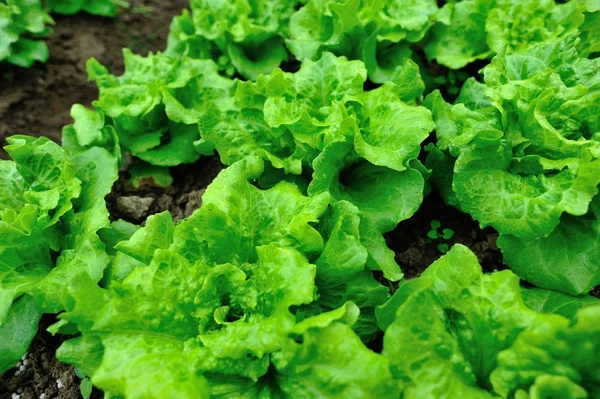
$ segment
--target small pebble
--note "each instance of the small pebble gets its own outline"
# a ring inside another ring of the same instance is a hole
[[[24,372],[26,370],[26,366],[25,365],[21,365],[19,368],[19,371]]]
[[[73,31],[69,29],[64,29],[60,34],[61,39],[69,39],[73,37]]]
[[[47,397],[46,393],[42,393],[39,397],[39,399],[46,399]]]
[[[17,376],[19,376],[21,373],[21,371],[19,370],[17,370],[14,375]]]
[[[60,378],[55,382],[57,382],[57,386],[59,390],[60,389],[64,387],[64,386]]]
[[[155,200],[151,197],[127,196],[118,197],[116,202],[117,208],[123,215],[134,220],[142,220],[146,215]]]
[[[23,359],[23,363],[22,361],[23,365],[27,366],[28,364],[29,366],[30,361],[29,363],[29,360],[25,359],[24,361]]]
[[[13,393],[11,397],[11,399],[20,399],[20,395],[15,393]]]

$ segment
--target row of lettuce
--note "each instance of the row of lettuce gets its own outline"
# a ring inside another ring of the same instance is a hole
[[[363,63],[326,53],[316,62],[306,60],[295,74],[278,69],[253,81],[231,80],[220,75],[213,61],[170,57],[163,54],[141,57],[125,51],[126,73],[116,78],[93,59],[88,65],[90,76],[100,87],[97,124],[116,130],[123,148],[149,165],[164,167],[193,162],[216,151],[226,166],[253,154],[259,156],[270,164],[263,185],[283,179],[293,181],[312,197],[326,191],[335,200],[347,200],[353,204],[384,234],[415,213],[432,183],[440,190],[446,202],[473,216],[483,226],[493,226],[501,235],[499,242],[507,265],[526,280],[538,286],[576,295],[588,292],[600,283],[599,211],[600,157],[600,77],[599,60],[577,50],[582,38],[573,35],[564,39],[545,41],[519,53],[500,52],[483,71],[483,83],[473,78],[467,79],[453,105],[445,101],[438,90],[429,93],[420,106],[424,87],[417,67],[408,65],[402,70],[403,84],[388,82],[373,90],[363,90],[368,73]],[[428,145],[425,166],[418,160],[423,141],[429,137],[435,126],[437,143]]]
[[[191,13],[187,10],[173,20],[167,53],[184,54],[193,58],[216,60],[220,70],[230,75],[237,73],[248,79],[255,79],[261,74],[266,74],[292,58],[301,61],[318,59],[324,51],[363,61],[373,82],[402,80],[402,66],[408,62],[417,62],[428,85],[452,85],[465,74],[455,71],[479,60],[489,60],[505,46],[513,53],[526,48],[533,42],[565,37],[576,31],[584,38],[582,45],[589,51],[597,51],[596,33],[598,24],[598,0],[574,0],[558,4],[553,0],[466,0],[441,2],[434,0],[412,1],[390,0],[270,0],[266,1],[248,0],[224,1],[190,0]],[[6,19],[4,30],[12,37],[5,52],[12,48],[22,58],[29,58],[28,66],[35,61],[46,61],[35,57],[29,37],[40,37],[52,21],[42,8],[41,0],[1,0],[0,15]],[[128,6],[127,2],[119,0],[44,0],[44,6],[50,11],[63,14],[73,14],[80,11],[107,16],[115,16],[119,6]],[[430,73],[432,60],[446,68],[443,74]],[[0,61],[7,58],[0,51]]]
[[[600,282],[600,123],[598,33],[593,30],[600,6],[594,1],[564,3],[499,1],[425,2],[380,1],[367,8],[359,1],[309,1],[297,11],[294,2],[192,1],[192,11],[174,19],[167,52],[140,57],[125,50],[125,74],[116,77],[95,60],[88,61],[88,74],[101,91],[92,111],[76,104],[71,112],[75,123],[64,128],[62,148],[46,139],[14,136],[6,149],[14,161],[0,161],[0,337],[0,370],[6,370],[19,360],[36,334],[41,313],[58,314],[59,321],[48,329],[53,333],[77,335],[60,346],[57,358],[80,368],[110,397],[413,398],[429,397],[592,398],[600,395],[600,306],[595,298],[584,295]],[[433,185],[446,201],[501,233],[498,243],[511,270],[484,275],[474,254],[458,244],[417,278],[406,282],[383,235],[414,214]],[[167,212],[149,217],[143,228],[123,221],[110,222],[104,198],[116,180],[123,151],[137,158],[138,173],[165,178],[169,168],[216,152],[227,167],[205,191],[200,210],[176,225]],[[430,83],[420,51],[453,69],[479,59],[494,58],[483,70],[483,80],[467,79],[452,105],[434,87],[441,84],[444,94],[456,81]],[[303,62],[294,74],[277,68],[289,50]],[[399,286],[394,295],[374,277],[373,270]],[[453,61],[429,55],[436,47]],[[520,288],[519,276],[539,288]],[[383,350],[369,350],[383,334]],[[437,142],[421,147],[434,130]],[[383,84],[370,91],[368,79]],[[236,73],[252,80],[231,79]]]
[[[118,0],[0,0],[0,63],[6,62],[21,67],[30,67],[36,62],[46,62],[49,58],[49,51],[44,39],[51,34],[54,21],[50,13],[70,15],[80,12],[85,12],[96,15],[109,16],[115,16],[120,6],[128,5],[125,1]]]
[[[306,197],[295,184],[283,181],[266,190],[255,185],[266,172],[264,160],[251,155],[225,169],[205,191],[202,208],[176,226],[167,212],[149,217],[143,229],[122,221],[110,223],[104,197],[117,177],[117,157],[105,148],[80,146],[76,127],[66,127],[64,149],[44,138],[12,137],[7,148],[15,162],[2,162],[3,187],[2,252],[3,277],[2,283],[1,368],[6,369],[19,360],[36,332],[41,313],[58,313],[58,322],[48,328],[53,333],[76,335],[61,345],[56,357],[83,370],[108,397],[143,398],[255,397],[268,398],[399,398],[443,397],[592,398],[598,395],[599,306],[596,298],[571,296],[537,288],[523,289],[511,270],[484,275],[473,252],[458,244],[417,278],[401,282],[391,299],[387,288],[374,279],[371,270],[393,258],[380,234],[350,201],[334,201],[328,193]],[[384,330],[382,351],[374,351],[365,346]]]

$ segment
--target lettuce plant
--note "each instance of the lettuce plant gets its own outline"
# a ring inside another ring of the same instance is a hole
[[[111,126],[116,132],[123,150],[153,165],[167,167],[196,161],[200,155],[194,149],[193,142],[200,138],[198,131],[197,122],[205,103],[212,101],[226,109],[236,82],[219,75],[215,64],[209,60],[196,60],[183,57],[172,58],[160,53],[142,57],[124,49],[125,73],[118,77],[111,75],[107,69],[94,59],[89,60],[87,66],[89,79],[97,83],[100,95],[94,106],[99,112],[96,123],[100,126]]]
[[[419,1],[380,0],[366,2],[362,0],[311,0],[290,17],[289,37],[286,42],[293,55],[301,60],[318,59],[323,50],[365,61],[371,80],[379,83],[396,80],[402,69],[416,61],[424,75],[428,76],[431,60],[451,69],[462,68],[477,60],[489,59],[507,44],[510,51],[518,51],[534,43],[568,35],[583,25],[592,25],[597,18],[598,5],[592,1],[573,1],[558,5],[554,0],[471,0],[446,2],[441,8],[435,0]],[[450,71],[447,77],[431,77],[437,79],[452,79],[454,75]],[[597,43],[597,38],[589,36],[588,44]],[[427,62],[420,56],[424,50]]]
[[[508,270],[487,275],[482,273],[476,257],[465,247],[457,245],[427,269],[419,278],[402,283],[390,301],[378,309],[377,316],[381,328],[385,330],[383,355],[389,358],[392,374],[404,384],[403,398],[433,397],[438,398],[549,398],[558,396],[562,398],[584,398],[598,396],[599,390],[598,360],[595,354],[600,344],[600,303],[591,297],[591,303],[566,317],[557,314],[539,313],[526,306],[522,296],[518,277]],[[573,302],[567,295],[556,297],[558,305]]]
[[[299,2],[295,0],[191,0],[191,14],[185,9],[180,17],[173,18],[167,49],[167,54],[183,54],[191,57],[212,59],[217,62],[221,69],[231,75],[236,71],[247,79],[255,79],[260,73],[268,73],[288,59],[288,54],[284,43],[290,16]]]
[[[292,183],[282,182],[265,191],[253,186],[249,180],[259,178],[265,164],[260,158],[249,157],[225,169],[209,187],[203,197],[203,206],[189,218],[175,226],[167,212],[149,217],[145,227],[114,246],[116,254],[108,270],[107,289],[99,288],[85,276],[68,285],[67,308],[55,330],[74,324],[83,335],[65,343],[58,352],[59,359],[76,365],[90,376],[94,384],[112,394],[135,398],[150,396],[207,397],[221,393],[274,397],[292,395],[300,390],[306,398],[316,389],[329,396],[345,393],[361,396],[372,390],[375,396],[393,397],[398,387],[391,377],[387,360],[367,349],[358,337],[368,340],[377,329],[373,309],[388,299],[387,289],[374,279],[367,266],[368,251],[361,243],[360,220],[349,204],[341,204],[327,217],[328,193],[306,198]],[[335,381],[331,381],[328,369],[344,370]],[[312,226],[321,220],[328,220],[320,231]],[[329,344],[339,341],[347,352]],[[370,365],[367,374],[362,372],[363,365]],[[358,308],[353,300],[365,310],[360,316]],[[311,356],[316,350],[321,356]]]
[[[598,187],[600,183],[600,101],[600,69],[597,59],[589,59],[578,50],[580,40],[572,36],[565,39],[544,42],[519,53],[501,52],[484,71],[484,84],[471,81],[464,87],[454,106],[445,103],[437,91],[432,93],[425,102],[433,111],[437,126],[438,148],[433,150],[428,164],[437,171],[437,180],[447,201],[470,214],[484,226],[492,226],[501,233],[498,243],[504,254],[505,263],[525,279],[539,286],[574,294],[587,292],[600,282],[600,247],[597,240],[600,234]]]
[[[434,59],[439,63],[453,69],[460,68],[476,60],[490,58],[506,46],[509,52],[517,52],[523,50],[536,43],[565,37],[577,31],[586,19],[595,18],[591,14],[598,11],[598,6],[592,1],[584,0],[567,2],[559,4],[553,0],[475,0],[469,1],[448,2],[440,10],[438,16],[439,22],[431,30],[431,36],[424,48],[429,59]]]
[[[49,10],[54,13],[69,15],[75,14],[82,11],[90,14],[113,17],[117,14],[120,6],[128,6],[128,2],[121,0],[45,0],[44,3]]]
[[[474,254],[460,244],[426,270],[421,277],[401,283],[395,295],[376,311],[379,328],[385,331],[382,354],[367,348],[352,328],[360,316],[359,308],[350,301],[328,312],[308,316],[302,312],[303,306],[321,302],[318,274],[322,265],[309,264],[303,255],[318,234],[302,221],[299,230],[290,231],[290,216],[306,220],[308,208],[293,214],[279,213],[280,219],[261,218],[262,207],[255,215],[234,215],[237,209],[225,204],[235,197],[212,197],[226,187],[225,181],[261,164],[251,158],[228,167],[209,190],[209,211],[198,210],[189,220],[174,228],[167,213],[152,217],[145,229],[117,245],[125,263],[136,263],[111,281],[109,289],[98,288],[85,279],[70,283],[67,312],[61,315],[62,323],[74,323],[83,335],[65,342],[58,352],[59,358],[82,369],[108,395],[131,398],[175,396],[185,398],[222,396],[293,398],[334,397],[386,398],[451,397],[543,397],[556,391],[566,398],[595,397],[598,388],[597,359],[600,306],[597,298],[565,315],[535,312],[524,303],[518,278],[510,270],[484,275]],[[262,219],[266,234],[238,242],[237,236],[254,222]],[[224,253],[210,243],[229,243],[234,250]],[[573,301],[565,296],[554,298],[559,305]],[[243,218],[243,224],[228,224],[231,218]],[[272,193],[290,187],[285,184],[272,188]],[[224,205],[229,214],[219,214]]]
[[[41,39],[45,37],[50,33],[53,20],[43,8],[39,0],[0,0],[0,62],[5,61],[20,67],[30,67],[36,62],[46,62],[49,57],[48,47]]]
[[[396,81],[396,75],[401,73],[402,67],[412,54],[410,45],[421,41],[437,20],[439,9],[436,0],[414,1],[380,0],[373,1],[353,0],[309,0],[306,5],[292,15],[290,22],[290,32],[287,44],[293,55],[301,60],[318,59],[323,51],[327,51],[354,59],[363,60],[367,67],[370,79],[375,82]]]
[[[0,188],[0,227],[2,238],[0,245],[0,328],[3,337],[13,336],[12,340],[0,345],[0,371],[4,371],[20,359],[37,330],[37,323],[41,313],[56,313],[64,309],[62,299],[63,288],[72,279],[76,279],[81,275],[97,283],[102,277],[109,259],[97,234],[98,230],[108,226],[108,213],[104,200],[117,176],[117,159],[102,147],[81,145],[76,138],[67,136],[66,150],[46,138],[35,139],[27,136],[14,136],[8,139],[9,145],[5,148],[14,161],[0,161]]]
[[[363,63],[325,53],[317,62],[306,61],[297,73],[286,73],[278,69],[254,82],[239,82],[229,109],[221,109],[216,103],[207,105],[205,112],[201,115],[199,125],[202,139],[197,142],[197,150],[205,155],[216,149],[223,163],[230,164],[248,155],[257,155],[268,161],[273,167],[291,175],[302,175],[303,171],[313,174],[303,181],[310,196],[326,192],[336,201],[344,200],[353,204],[382,232],[390,231],[401,221],[413,215],[422,201],[427,173],[417,159],[420,151],[420,143],[427,138],[434,125],[430,113],[426,108],[416,105],[416,100],[421,94],[422,87],[411,83],[419,79],[418,70],[408,71],[404,85],[388,83],[374,90],[365,91],[366,70]]]

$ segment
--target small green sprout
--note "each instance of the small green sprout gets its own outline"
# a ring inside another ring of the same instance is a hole
[[[442,230],[442,238],[446,240],[451,239],[454,235],[454,231],[450,229],[446,228]]]
[[[443,240],[447,240],[451,239],[454,235],[454,231],[447,228],[443,228],[440,233],[441,223],[439,220],[432,220],[430,223],[431,230],[427,234],[428,239],[427,242],[430,243],[434,240],[442,239]],[[449,250],[449,246],[445,243],[440,243],[437,247],[441,253],[445,253]]]
[[[77,377],[82,379],[80,385],[80,392],[82,396],[83,399],[89,399],[91,395],[92,391],[92,384],[90,378],[87,377],[86,373],[82,370],[78,368],[75,368],[75,373]]]
[[[430,223],[431,230],[427,233],[427,236],[432,239],[438,239],[440,236],[438,232],[438,230],[441,226],[441,222],[437,220],[432,220]]]
[[[447,253],[449,249],[449,245],[446,243],[440,243],[442,244],[438,244],[437,248],[439,252],[443,254]]]

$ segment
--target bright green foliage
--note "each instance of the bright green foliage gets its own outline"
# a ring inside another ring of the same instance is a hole
[[[320,220],[330,200],[326,193],[312,198],[304,196],[293,184],[282,182],[268,190],[261,190],[248,182],[263,173],[263,161],[252,156],[233,165],[221,173],[206,191],[202,207],[189,218],[174,227],[167,212],[149,218],[146,226],[115,246],[117,253],[111,266],[109,289],[97,288],[86,276],[68,284],[67,312],[58,317],[76,325],[83,335],[64,344],[59,351],[59,358],[75,365],[90,375],[93,383],[108,392],[130,398],[175,396],[185,398],[208,397],[210,393],[248,394],[258,391],[291,395],[298,389],[305,392],[302,397],[311,398],[310,391],[319,390],[327,397],[345,393],[369,392],[370,397],[392,397],[397,385],[391,378],[387,359],[368,350],[351,327],[356,323],[370,327],[357,331],[366,338],[373,333],[373,308],[385,302],[387,294],[366,269],[367,253],[363,247],[361,257],[348,253],[357,260],[346,268],[351,272],[337,274],[329,258],[338,247],[341,253],[354,248],[347,246],[359,240],[356,215],[353,227],[346,231],[345,222],[333,215],[333,230],[324,237],[310,225]],[[346,300],[368,298],[371,316],[361,321],[358,308]],[[343,299],[335,296],[333,283],[343,277],[350,288]],[[320,311],[313,317],[306,312],[315,301]],[[307,255],[321,253],[315,265],[309,262]],[[339,347],[348,347],[345,359],[339,357]],[[356,372],[366,364],[370,374]],[[316,350],[323,355],[315,358],[309,354]],[[331,381],[331,373],[340,375]],[[368,294],[361,290],[369,286]]]
[[[217,68],[213,61],[182,58],[171,58],[163,54],[150,54],[146,57],[139,56],[126,49],[124,53],[125,63],[125,73],[119,77],[114,76],[94,58],[87,63],[89,78],[97,83],[100,91],[100,99],[93,104],[101,112],[97,114],[97,127],[107,126],[115,130],[123,150],[129,151],[133,155],[155,166],[173,166],[196,161],[200,156],[194,149],[192,143],[200,138],[197,126],[197,121],[207,103],[211,101],[226,109],[235,83],[218,75]]]
[[[47,36],[51,31],[50,25],[54,24],[53,20],[47,12],[42,7],[40,0],[0,0],[0,63],[5,61],[20,67],[31,67],[36,61],[45,62],[49,59],[48,47],[41,39]]]
[[[290,50],[299,60],[318,59],[325,50],[354,59],[363,60],[367,67],[370,79],[379,83],[387,81],[401,82],[406,75],[412,75],[412,79],[420,80],[416,66],[410,59],[412,51],[408,45],[421,41],[429,29],[437,19],[438,7],[435,0],[377,0],[373,1],[357,0],[311,0],[291,17],[289,38],[287,43]]]
[[[329,213],[325,215],[320,224],[321,235],[327,239],[324,249],[314,263],[317,267],[316,282],[318,289],[319,300],[302,310],[308,314],[316,314],[339,307],[347,301],[353,301],[361,310],[361,316],[353,328],[363,339],[367,340],[377,333],[377,328],[374,315],[374,308],[388,299],[388,289],[374,279],[370,270],[366,266],[370,255],[372,257],[377,248],[366,240],[364,231],[369,228],[368,220],[363,217],[355,206],[344,200],[333,204]],[[376,270],[387,267],[384,271],[385,275],[392,280],[397,280],[402,277],[391,254],[391,262],[371,265]],[[382,241],[380,248],[389,251]]]
[[[522,291],[523,298],[528,307],[542,313],[555,313],[568,318],[574,318],[578,311],[584,307],[600,304],[600,300],[591,296],[586,295],[575,297],[559,292],[536,288],[529,288]]]
[[[295,326],[292,334],[296,339],[286,341],[282,351],[274,355],[274,363],[282,376],[280,386],[286,397],[307,399],[317,397],[331,398],[348,397],[373,399],[380,398],[398,398],[401,386],[392,376],[388,359],[367,349],[354,333],[350,327],[358,314],[358,307],[349,303],[337,310],[304,320]]]
[[[119,6],[128,6],[129,4],[123,0],[44,0],[45,6],[52,12],[60,14],[72,15],[82,11],[86,12],[90,14],[112,17],[116,15],[119,9]]]
[[[425,52],[430,59],[436,59],[438,63],[453,69],[460,68],[478,59],[487,59],[499,52],[506,46],[509,52],[516,52],[526,49],[536,43],[557,38],[563,38],[576,31],[583,23],[589,8],[585,0],[568,2],[564,4],[558,4],[553,0],[475,0],[471,1],[448,2],[439,12],[438,17],[440,22],[432,28],[430,39],[425,47]]]
[[[90,379],[88,378],[83,378],[80,384],[80,392],[82,396],[83,399],[88,399],[91,395],[93,387]]]
[[[199,122],[202,139],[196,143],[198,151],[204,154],[216,149],[223,163],[230,164],[248,155],[258,155],[286,173],[300,175],[304,171],[313,172],[307,189],[310,196],[326,192],[336,201],[344,200],[354,204],[382,233],[391,230],[401,221],[414,214],[422,200],[425,178],[416,158],[420,151],[420,144],[429,134],[433,126],[430,111],[415,104],[415,98],[420,95],[419,89],[388,83],[372,91],[363,91],[366,73],[363,63],[325,53],[318,62],[306,61],[297,73],[285,73],[278,69],[254,82],[238,83],[230,109],[223,109],[216,103],[207,107]]]
[[[550,398],[560,392],[560,398],[586,398],[597,397],[599,383],[597,350],[600,340],[600,305],[591,306],[571,315],[575,321],[553,314],[540,314],[528,308],[523,302],[518,278],[510,271],[497,272],[490,275],[483,275],[474,254],[462,246],[455,246],[449,253],[430,266],[419,278],[402,283],[393,298],[377,312],[380,327],[385,330],[383,355],[390,358],[392,374],[404,383],[403,398],[433,397],[438,398],[493,398],[497,397]]]
[[[32,297],[26,295],[16,300],[9,310],[4,321],[0,325],[0,336],[2,339],[0,342],[0,374],[6,370],[14,366],[20,360],[38,331],[38,324],[42,314],[36,309],[34,301]]]
[[[42,313],[59,314],[49,333],[70,335],[57,352],[58,359],[76,366],[83,397],[90,397],[93,383],[109,398],[299,398],[449,398],[600,398],[600,304],[585,293],[600,282],[600,75],[597,0],[552,1],[472,0],[439,2],[431,0],[191,0],[191,10],[174,19],[167,51],[142,57],[125,50],[125,74],[115,77],[95,59],[88,62],[89,78],[99,86],[100,97],[92,110],[77,104],[70,110],[75,123],[64,128],[62,147],[46,139],[14,136],[6,149],[14,161],[0,161],[0,373],[18,362],[35,335]],[[449,248],[454,232],[433,219],[426,239],[445,254],[418,277],[405,282],[384,235],[416,212],[428,190],[429,176],[448,203],[470,214],[484,226],[495,227],[508,270],[484,275],[475,255],[462,245]],[[118,167],[129,170],[133,187],[171,185],[169,168],[216,153],[227,166],[202,194],[202,207],[176,224],[168,211],[149,216],[141,227],[119,219],[111,223],[105,199],[118,176]],[[81,11],[114,16],[115,1],[47,1],[49,8],[68,14]],[[421,145],[435,130],[437,142],[428,145],[427,169],[419,160]],[[468,64],[493,58],[478,81]],[[442,88],[423,99],[425,84]],[[520,287],[519,276],[539,287]],[[459,95],[452,106],[441,95]],[[8,29],[0,14],[0,34]],[[0,10],[15,9],[0,0]],[[136,157],[130,165],[123,151]]]
[[[0,246],[0,326],[9,335],[22,334],[21,341],[14,340],[11,344],[14,355],[18,351],[24,353],[27,341],[32,339],[37,327],[36,312],[55,313],[63,309],[62,293],[69,281],[83,275],[96,283],[100,280],[109,261],[103,245],[96,233],[99,229],[108,226],[108,212],[103,198],[110,190],[117,177],[117,159],[106,150],[98,147],[87,148],[74,143],[68,144],[68,151],[45,138],[36,139],[25,136],[14,136],[8,139],[10,145],[5,148],[14,161],[0,161],[1,176],[0,181],[0,227],[2,239]],[[19,325],[13,321],[25,318],[29,322]],[[31,297],[37,310],[32,310]],[[13,354],[6,359],[15,360]],[[26,325],[28,330],[21,331]],[[8,366],[3,364],[2,371]]]
[[[440,8],[435,0],[311,0],[290,17],[289,37],[286,42],[291,53],[300,60],[318,59],[323,51],[328,51],[354,59],[359,59],[365,62],[371,80],[379,83],[402,80],[402,75],[413,74],[417,63],[425,75],[429,74],[428,64],[418,55],[424,48],[427,58],[451,69],[459,69],[477,60],[489,59],[507,44],[509,51],[520,51],[534,43],[566,36],[580,28],[587,33],[581,46],[592,49],[597,43],[592,26],[597,17],[597,5],[592,1],[578,0],[559,5],[553,0],[480,0],[448,1]],[[452,82],[458,75],[449,72],[448,76],[436,76],[432,84]]]
[[[170,186],[173,182],[173,179],[167,167],[156,166],[144,163],[139,163],[132,166],[129,170],[131,177],[131,183],[133,187],[139,189],[143,182],[148,182],[152,185],[165,188]]]
[[[440,7],[440,2],[433,0],[321,0],[295,1],[273,0],[191,0],[191,13],[186,10],[172,22],[167,51],[170,55],[181,54],[195,58],[212,59],[229,77],[236,72],[247,79],[256,80],[261,73],[267,74],[287,60],[289,51],[298,61],[318,60],[325,51],[365,62],[371,82],[382,83],[388,81],[403,82],[409,75],[415,86],[425,87],[418,73],[420,69],[429,86],[454,85],[465,80],[467,76],[463,71],[454,71],[478,60],[488,60],[507,45],[509,52],[521,51],[536,43],[564,37],[581,30],[582,43],[578,46],[587,54],[598,50],[596,27],[598,19],[598,6],[595,0],[576,0],[560,4],[553,0],[468,0],[448,1]],[[443,75],[428,66],[433,60],[451,70]],[[451,92],[456,87],[447,87]]]
[[[292,14],[298,1],[290,0],[191,0],[191,14],[186,10],[173,20],[167,48],[167,54],[183,54],[193,58],[212,59],[217,62],[221,70],[225,70],[228,75],[233,75],[234,71],[249,79],[255,79],[262,73],[268,73],[288,59],[288,54],[284,45],[290,15]]]
[[[595,198],[600,182],[600,67],[597,60],[584,58],[577,50],[579,40],[570,36],[563,40],[548,41],[531,47],[525,52],[510,54],[503,50],[484,71],[485,85],[471,81],[463,89],[454,106],[445,103],[438,92],[432,93],[424,103],[432,109],[437,128],[438,148],[433,150],[428,165],[439,173],[434,178],[448,202],[471,214],[483,226],[491,225],[501,233],[498,243],[505,255],[504,261],[522,277],[536,285],[577,295],[588,291],[600,282],[599,207]]]
[[[513,394],[518,395],[528,391],[530,397],[546,397],[557,396],[567,398],[593,398],[600,395],[600,381],[598,371],[600,364],[597,354],[600,349],[600,331],[598,324],[600,317],[600,306],[596,305],[578,311],[575,322],[558,316],[548,316],[535,328],[520,335],[510,348],[498,355],[498,368],[492,373],[491,380],[496,391],[504,397]]]

